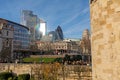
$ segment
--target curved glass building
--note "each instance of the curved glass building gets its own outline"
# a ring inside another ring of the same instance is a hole
[[[7,23],[8,25],[12,25],[14,29],[13,36],[13,51],[16,50],[28,50],[30,46],[29,47],[30,41],[29,28],[27,28],[27,27],[22,25],[8,20],[2,19],[0,17],[0,20],[4,20],[8,22]]]
[[[64,39],[63,34],[63,32],[60,26],[58,26],[56,30],[57,38],[57,40],[63,40]]]

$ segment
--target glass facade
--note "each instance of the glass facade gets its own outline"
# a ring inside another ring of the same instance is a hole
[[[40,26],[40,21],[37,15],[34,15],[32,11],[26,10],[22,10],[21,17],[21,24],[27,26],[30,30],[30,39],[31,43],[36,40],[40,40],[41,36],[41,34],[39,30]]]
[[[42,34],[42,36],[45,36],[47,31],[46,26],[46,22],[41,19],[40,20],[40,31]]]
[[[13,44],[13,48],[14,50],[23,49],[29,49],[30,45],[29,47],[30,41],[29,29],[26,27],[22,25],[16,23],[10,22],[8,20],[8,24],[13,25],[14,29],[14,33]]]
[[[57,40],[63,40],[64,39],[63,32],[60,26],[58,26],[56,30],[57,38]]]

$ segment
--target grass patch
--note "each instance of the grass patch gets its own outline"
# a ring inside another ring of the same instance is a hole
[[[25,58],[24,57],[23,62],[41,62],[41,61],[45,63],[54,62],[56,58]]]

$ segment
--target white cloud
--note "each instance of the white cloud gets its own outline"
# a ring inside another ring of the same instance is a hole
[[[79,11],[76,12],[76,14],[68,18],[62,25],[65,25],[71,22],[81,15],[87,13],[89,10],[88,6],[87,8],[83,9],[81,12]]]
[[[63,34],[69,37],[74,37],[72,36],[76,37],[80,36],[81,38],[83,30],[88,29],[90,29],[89,22],[90,22],[89,19],[86,19],[81,22],[77,24],[73,25],[69,28],[67,28],[67,30],[62,31],[65,33]]]

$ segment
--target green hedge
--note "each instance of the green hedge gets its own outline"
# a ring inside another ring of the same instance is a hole
[[[53,61],[56,62],[62,63],[63,58],[57,58]]]
[[[30,80],[30,75],[28,74],[20,74],[22,75],[18,75],[18,80]]]
[[[8,72],[4,72],[0,73],[0,80],[8,80],[8,78],[13,77],[12,73]]]
[[[30,80],[30,76],[30,74],[21,74],[17,76],[16,76],[9,72],[4,72],[0,73],[0,80]],[[33,79],[31,79],[31,80],[35,80]]]
[[[18,80],[18,77],[14,76],[13,79],[14,80]]]

